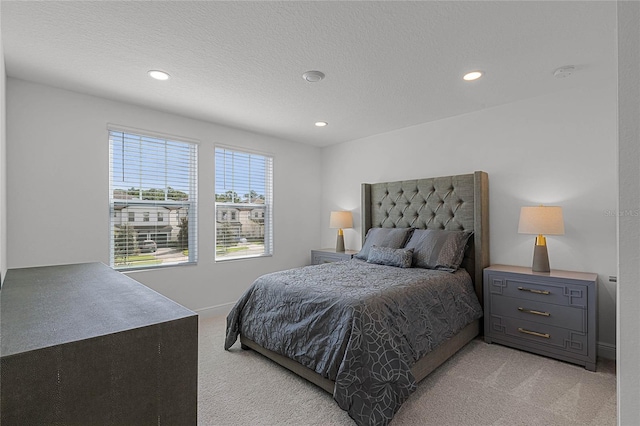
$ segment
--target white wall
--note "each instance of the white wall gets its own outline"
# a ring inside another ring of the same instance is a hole
[[[517,234],[520,206],[543,204],[562,206],[565,220],[565,235],[547,237],[551,268],[595,272],[599,278],[599,349],[614,358],[616,287],[608,282],[608,275],[616,275],[616,93],[615,81],[599,87],[566,91],[395,131],[337,145],[323,150],[323,217],[328,219],[330,210],[341,208],[354,210],[355,229],[345,230],[346,248],[357,249],[361,247],[359,208],[360,184],[466,173],[481,170],[488,172],[490,192],[490,213],[491,263],[530,266],[533,254],[534,236]],[[323,246],[332,246],[336,233],[327,226],[321,229]]]
[[[191,309],[197,310],[234,302],[258,275],[310,263],[310,251],[319,242],[320,178],[320,149],[122,103],[106,100],[12,78],[7,78],[7,175],[8,267],[12,268],[96,261],[109,262],[108,203],[108,123],[199,140],[198,188],[199,265],[167,268],[151,271],[131,272],[130,276]],[[274,255],[270,257],[214,263],[214,147],[215,143],[274,154]]]
[[[4,279],[7,267],[7,240],[6,236],[7,232],[6,209],[6,75],[5,68],[1,26],[0,27],[0,285]],[[0,12],[1,10],[1,1],[0,3]]]
[[[640,83],[638,77],[640,73],[640,2],[618,1],[618,106],[619,144],[618,148],[619,190],[618,259],[619,279],[618,302],[618,316],[617,375],[618,425],[640,425],[640,362],[638,362],[640,350],[640,317],[638,307],[640,303],[640,219],[638,215],[640,211]]]

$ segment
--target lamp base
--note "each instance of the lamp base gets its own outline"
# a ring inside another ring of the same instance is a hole
[[[342,234],[338,234],[337,239],[336,248],[336,252],[345,252],[344,237]]]
[[[532,268],[532,272],[538,272],[549,273],[550,271],[547,246],[545,245],[540,245],[536,244],[534,247],[534,254]]]

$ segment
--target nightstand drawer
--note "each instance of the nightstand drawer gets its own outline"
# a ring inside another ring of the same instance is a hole
[[[312,265],[317,265],[325,263],[337,262],[351,259],[357,252],[352,250],[346,250],[343,252],[337,252],[332,249],[317,249],[311,251],[311,261]]]
[[[523,345],[532,344],[532,347],[545,348],[551,350],[574,353],[581,355],[588,355],[587,334],[562,328],[508,317],[504,317],[492,314],[490,320],[490,331],[496,339],[503,338]]]
[[[492,294],[491,298],[492,314],[543,324],[559,327],[571,330],[583,332],[587,331],[587,310],[573,307],[566,307],[555,304],[547,303],[525,299],[507,297],[500,295]]]
[[[336,262],[344,260],[348,260],[343,256],[333,254],[321,253],[315,253],[312,257],[312,263],[315,264],[319,264]]]
[[[587,288],[583,285],[570,284],[561,280],[555,280],[547,279],[542,283],[540,279],[525,277],[514,277],[490,273],[485,284],[489,286],[489,291],[491,295],[499,295],[526,300],[581,308],[586,309],[588,305]]]

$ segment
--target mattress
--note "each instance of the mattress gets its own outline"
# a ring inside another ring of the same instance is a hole
[[[294,360],[324,377],[336,382],[333,396],[339,405],[360,425],[386,425],[417,386],[410,368],[416,361],[483,314],[468,273],[462,269],[454,273],[417,268],[401,268],[373,264],[357,259],[346,261],[305,267],[267,274],[257,279],[238,301],[228,316],[225,349],[230,349],[240,334],[265,348]]]

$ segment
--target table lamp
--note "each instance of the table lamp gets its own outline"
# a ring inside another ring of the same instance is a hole
[[[338,230],[337,240],[336,247],[336,252],[344,252],[345,250],[344,240],[343,233],[343,228],[353,228],[353,222],[352,215],[350,211],[332,211],[330,217],[330,228],[337,228]]]
[[[546,243],[546,239],[543,234],[550,235],[564,235],[564,226],[562,210],[560,206],[541,206],[523,207],[521,208],[518,233],[523,234],[530,234],[537,235],[534,247],[534,254],[532,268],[532,272],[550,272],[548,253]]]

